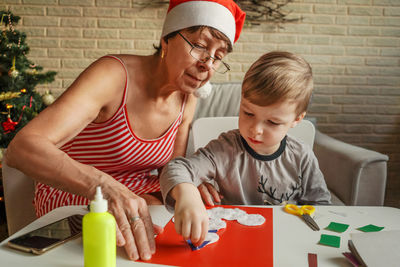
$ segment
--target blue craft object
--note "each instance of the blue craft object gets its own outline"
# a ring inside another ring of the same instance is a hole
[[[191,247],[192,251],[201,249],[202,248],[207,245],[210,241],[208,240],[204,241],[200,246],[194,246],[192,242],[190,241],[192,240],[186,240],[190,247]],[[212,233],[217,233],[218,230],[210,230],[207,232]]]
[[[207,245],[210,241],[205,241],[199,246],[194,246],[192,242],[189,240],[187,240],[187,242],[191,248],[192,250],[192,251],[201,249],[202,248]]]

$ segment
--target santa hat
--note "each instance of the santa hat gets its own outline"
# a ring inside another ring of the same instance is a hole
[[[227,36],[231,43],[232,44],[237,41],[241,32],[245,18],[245,14],[233,0],[199,0],[195,1],[191,0],[171,0],[169,6],[163,27],[162,36],[163,37],[170,33],[186,28],[194,26],[209,26],[218,30]]]

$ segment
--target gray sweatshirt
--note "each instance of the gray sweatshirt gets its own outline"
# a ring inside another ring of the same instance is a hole
[[[175,202],[168,194],[173,187],[180,183],[191,183],[197,186],[205,181],[209,182],[213,180],[217,183],[220,192],[224,197],[221,204],[230,205],[261,205],[265,204],[278,205],[284,202],[303,204],[330,204],[331,197],[322,174],[319,168],[318,162],[311,148],[307,145],[289,135],[282,140],[279,149],[271,155],[261,155],[255,152],[240,135],[239,130],[234,130],[221,134],[218,139],[213,140],[205,147],[200,149],[194,154],[186,158],[180,157],[173,159],[164,167],[160,177],[161,190],[167,209],[173,210]]]

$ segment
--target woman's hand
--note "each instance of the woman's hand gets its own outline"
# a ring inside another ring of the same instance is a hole
[[[214,206],[214,203],[220,203],[223,196],[219,194],[219,193],[212,184],[205,182],[198,186],[198,187],[201,197],[206,205],[210,206]]]
[[[121,186],[108,187],[105,192],[109,205],[109,210],[115,217],[117,224],[117,231],[116,235],[117,239],[117,246],[124,246],[126,253],[131,260],[149,260],[156,249],[154,237],[154,232],[158,233],[162,231],[161,227],[153,225],[146,201],[133,193],[127,188],[121,185]]]
[[[172,197],[176,200],[175,209],[174,221],[176,232],[181,235],[186,241],[190,239],[193,245],[198,246],[202,244],[208,232],[209,219],[208,214],[202,201],[198,190],[194,185],[187,183],[180,183],[171,191]]]

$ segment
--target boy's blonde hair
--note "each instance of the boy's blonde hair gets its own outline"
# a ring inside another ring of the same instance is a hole
[[[311,98],[313,87],[312,70],[309,64],[303,58],[288,52],[275,51],[263,55],[252,65],[245,75],[242,87],[242,96],[252,103],[261,106],[267,106],[280,101],[293,101],[297,103],[296,113],[299,115],[306,110]]]

